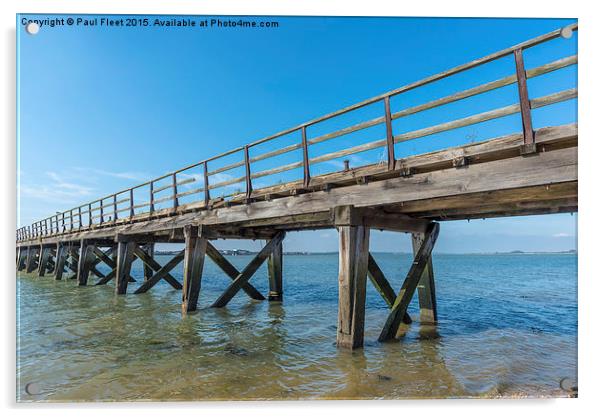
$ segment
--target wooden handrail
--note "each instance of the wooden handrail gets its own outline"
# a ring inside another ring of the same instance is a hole
[[[252,180],[302,167],[304,171],[304,184],[308,186],[310,177],[309,170],[310,165],[377,148],[386,147],[389,170],[393,168],[395,163],[394,144],[518,113],[523,114],[523,123],[530,123],[530,110],[577,97],[577,89],[571,89],[530,100],[526,94],[526,80],[578,63],[576,55],[566,57],[526,71],[522,65],[522,51],[539,44],[559,37],[563,29],[578,30],[577,24],[571,24],[565,28],[559,29],[439,73],[430,76],[276,133],[245,145],[238,147],[129,188],[57,214],[17,230],[18,239],[22,239],[63,232],[77,224],[79,229],[84,228],[82,215],[88,215],[88,227],[95,225],[93,219],[101,219],[97,224],[104,224],[106,216],[111,215],[113,222],[117,220],[118,213],[129,211],[128,219],[133,217],[137,208],[149,207],[149,213],[154,213],[156,203],[173,200],[173,209],[178,208],[180,197],[201,194],[206,207],[210,205],[210,190],[246,182],[246,193],[249,198],[253,190]],[[518,73],[396,112],[391,111],[390,98],[409,91],[509,55],[515,55]],[[409,132],[394,135],[392,125],[394,120],[488,92],[518,82],[520,89],[520,103]],[[309,158],[308,147],[332,139],[385,123],[387,135],[384,139]],[[384,102],[385,112],[382,116],[312,138],[307,138],[307,128],[319,123],[375,103]],[[303,150],[303,160],[256,172],[251,172],[250,164],[299,149]],[[253,156],[249,152],[254,147],[298,131],[303,136],[299,142]],[[177,180],[177,174],[200,167],[204,178],[203,187],[182,192],[178,192],[178,186],[197,182],[197,178],[193,177],[182,180]],[[239,167],[245,167],[245,175],[211,184],[210,177]],[[232,155],[240,151],[244,159],[209,171],[207,163]],[[134,205],[133,190],[149,187],[149,202]],[[171,188],[171,195],[156,200],[153,195]],[[155,187],[155,183],[171,178],[169,185]],[[119,209],[118,204],[129,203],[127,208]],[[129,194],[127,198],[121,199],[116,198],[125,193]],[[529,141],[527,125],[525,135],[525,142]],[[111,206],[113,210],[107,213],[106,208]],[[99,216],[92,215],[99,211]],[[66,214],[70,218],[65,221]]]

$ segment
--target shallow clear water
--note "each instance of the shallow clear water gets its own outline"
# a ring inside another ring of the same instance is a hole
[[[131,284],[126,296],[115,296],[112,285],[78,287],[75,280],[56,281],[50,276],[20,275],[17,282],[18,312],[17,394],[19,401],[163,400],[384,398],[514,396],[567,396],[558,386],[562,377],[577,381],[577,257],[573,255],[434,255],[434,264],[440,323],[436,326],[419,326],[416,299],[411,304],[410,313],[415,320],[404,340],[380,345],[376,340],[389,310],[368,282],[365,349],[351,353],[336,349],[338,255],[284,256],[284,303],[253,302],[241,291],[225,309],[208,308],[230,281],[208,258],[205,265],[199,311],[181,318],[180,293],[162,282],[144,295],[131,294],[142,279],[142,266],[135,262],[132,275],[139,281]],[[409,254],[375,254],[375,258],[396,290],[412,260]],[[263,293],[267,290],[267,273],[264,265],[250,281]],[[250,261],[248,255],[229,258],[240,269]],[[28,395],[24,387],[35,382],[38,395]],[[181,281],[181,265],[172,274]],[[163,264],[171,258],[159,255],[158,261]]]

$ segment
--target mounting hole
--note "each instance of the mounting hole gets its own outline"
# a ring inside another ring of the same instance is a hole
[[[37,395],[41,393],[40,387],[38,383],[33,382],[31,383],[26,384],[25,389],[26,393],[30,395]]]
[[[572,37],[573,33],[573,31],[571,27],[567,26],[563,28],[562,27],[560,34],[564,39],[569,39]]]
[[[33,22],[31,22],[27,24],[25,28],[28,34],[29,33],[31,35],[35,35],[39,32],[40,28],[40,27],[37,23]]]

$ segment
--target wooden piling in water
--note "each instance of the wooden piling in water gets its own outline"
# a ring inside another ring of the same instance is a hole
[[[436,323],[437,319],[437,308],[435,287],[434,274],[431,254],[428,259],[425,269],[418,283],[417,289],[419,302],[420,314],[420,319],[421,323],[430,324]],[[412,233],[412,240],[414,256],[416,256],[423,242],[424,242],[425,234],[421,233]]]
[[[41,245],[40,248],[40,253],[38,265],[38,276],[42,278],[45,274],[48,268],[48,261],[50,254],[50,247],[46,247]]]
[[[338,276],[339,290],[337,340],[337,346],[342,348],[355,349],[363,346],[364,336],[366,285],[368,270],[370,229],[362,224],[356,217],[356,212],[354,208],[349,206],[335,208],[335,221],[339,234],[339,272]]]
[[[80,253],[78,261],[77,275],[78,285],[81,286],[86,286],[89,278],[90,270],[92,268],[94,246],[90,244],[85,240],[80,240]]]
[[[19,247],[18,249],[17,264],[17,269],[18,271],[22,271],[26,266],[27,257],[28,247]]]
[[[26,267],[26,272],[29,273],[33,272],[36,268],[38,259],[37,258],[39,254],[39,246],[30,245],[28,249]]]
[[[282,282],[283,266],[282,264],[283,260],[283,253],[282,242],[281,242],[275,246],[267,261],[268,263],[268,274],[269,286],[268,301],[283,301],[283,286]]]
[[[205,256],[207,249],[207,238],[203,234],[203,230],[197,226],[188,225],[184,227],[185,242],[184,261],[184,279],[182,289],[182,313],[185,314],[188,312],[196,310],[200,291]]]
[[[67,256],[67,252],[64,244],[61,243],[57,243],[56,254],[55,276],[55,280],[61,280],[65,267],[65,263]]]
[[[116,279],[116,283],[115,290],[116,294],[126,294],[131,270],[131,266],[134,259],[134,249],[136,245],[134,241],[123,241],[118,236],[117,256]]]
[[[154,258],[155,249],[155,245],[152,241],[143,246],[143,248],[144,252],[150,256],[150,258]],[[146,264],[144,264],[144,280],[146,281],[151,278],[154,272],[153,268]]]

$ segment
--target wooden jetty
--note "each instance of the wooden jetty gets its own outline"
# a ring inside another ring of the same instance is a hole
[[[576,54],[527,70],[523,61],[523,50],[560,37],[569,37],[578,26],[571,25],[405,86],[141,184],[54,215],[17,230],[17,270],[60,279],[70,270],[80,286],[88,285],[91,276],[99,286],[114,280],[116,294],[124,294],[135,284],[134,294],[146,293],[162,279],[182,293],[182,312],[186,313],[197,309],[205,256],[215,262],[232,281],[212,306],[223,307],[241,291],[253,300],[267,299],[249,281],[266,260],[269,273],[268,302],[281,302],[283,297],[283,242],[287,231],[336,228],[339,234],[339,289],[337,345],[353,349],[363,346],[366,287],[369,278],[391,310],[378,340],[385,341],[401,337],[411,320],[406,308],[417,291],[422,322],[437,322],[434,272],[431,255],[439,233],[439,221],[568,212],[577,212],[577,124],[532,128],[532,110],[578,97],[576,88],[537,97],[528,96],[527,80],[577,64]],[[390,98],[504,57],[514,57],[515,71],[506,77],[393,113]],[[394,145],[514,114],[521,114],[523,130],[514,134],[403,158],[396,157]],[[516,104],[413,131],[395,133],[392,121],[514,84],[518,87]],[[412,234],[415,258],[399,292],[394,291],[369,250],[371,228]],[[239,270],[212,245],[213,239],[265,239],[266,244],[244,269]],[[384,126],[387,137],[334,152],[310,157],[310,151],[317,144],[379,125]],[[382,116],[326,134],[310,137],[309,131],[321,123],[381,102]],[[348,161],[340,171],[311,176],[315,164],[379,148],[387,155],[382,162],[350,168]],[[182,242],[185,248],[163,266],[154,259],[154,245],[159,242]],[[261,171],[254,168],[258,162],[295,151],[302,155],[299,161]],[[271,186],[257,187],[257,179],[301,168],[302,178]],[[135,258],[144,263],[144,280],[138,283],[129,273]],[[245,188],[219,197],[212,196],[215,190],[242,183]],[[170,272],[183,261],[183,282],[179,282]],[[295,134],[298,139],[291,145],[279,146],[278,140]],[[244,170],[242,176],[225,178],[219,174],[238,169]],[[256,155],[255,149],[269,142],[271,150]],[[102,262],[112,269],[106,276],[96,268]],[[219,162],[238,155],[238,161],[230,163]]]

